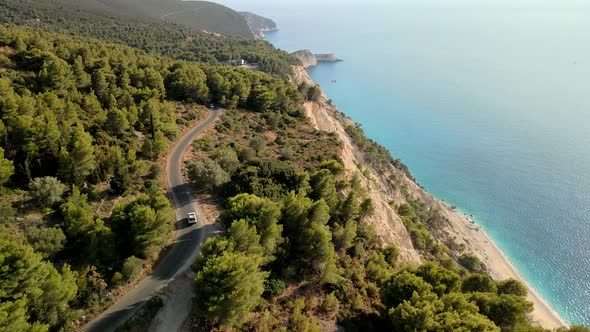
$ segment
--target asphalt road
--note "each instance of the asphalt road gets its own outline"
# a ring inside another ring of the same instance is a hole
[[[202,238],[203,218],[197,203],[191,193],[190,185],[184,181],[182,170],[182,158],[184,153],[190,146],[194,139],[216,119],[221,114],[221,110],[211,110],[209,117],[187,132],[172,149],[166,167],[167,181],[169,190],[169,194],[176,212],[176,239],[168,254],[161,260],[152,273],[132,290],[95,319],[84,327],[82,331],[95,332],[106,332],[113,331],[128,320],[135,312],[159,290],[164,287],[179,274],[187,270],[195,260],[200,250],[200,244],[205,240]],[[199,222],[189,226],[186,220],[188,212],[197,212]]]

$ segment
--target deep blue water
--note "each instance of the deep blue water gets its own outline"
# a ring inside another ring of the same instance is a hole
[[[347,1],[315,3],[309,0],[288,1],[248,1],[228,0],[223,3],[241,10],[250,10],[272,18],[280,25],[280,31],[266,38],[277,47],[290,51],[308,48],[316,53],[335,52],[345,62],[319,65],[309,73],[340,109],[362,124],[367,134],[385,146],[408,165],[417,179],[429,192],[468,213],[486,230],[524,276],[564,319],[572,323],[590,323],[590,5],[580,1],[471,1],[429,0],[364,2],[357,4]]]

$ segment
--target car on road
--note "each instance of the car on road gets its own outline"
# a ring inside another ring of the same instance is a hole
[[[188,215],[187,220],[188,224],[193,224],[197,223],[197,217],[195,212],[189,212]]]
[[[215,105],[214,104],[210,104],[210,107],[213,111],[215,109]]]

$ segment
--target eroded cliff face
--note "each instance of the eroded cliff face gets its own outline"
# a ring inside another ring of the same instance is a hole
[[[409,264],[420,264],[425,258],[414,246],[405,225],[392,206],[408,203],[407,199],[402,190],[412,199],[421,201],[430,210],[436,211],[444,218],[444,222],[435,230],[429,230],[435,240],[446,245],[451,251],[451,256],[456,259],[460,254],[467,253],[475,255],[486,265],[489,273],[496,280],[515,279],[520,281],[529,288],[528,298],[535,306],[530,318],[546,328],[555,329],[565,324],[524,280],[500,250],[480,227],[468,216],[451,208],[428,193],[404,172],[391,165],[385,169],[377,170],[368,163],[363,153],[356,145],[345,129],[348,125],[354,125],[353,121],[328,102],[327,96],[323,95],[318,102],[306,101],[304,107],[310,121],[317,129],[336,133],[344,144],[339,155],[347,171],[351,174],[360,174],[362,183],[373,202],[375,209],[374,215],[364,220],[374,225],[378,234],[387,244],[392,243],[400,249],[400,260]],[[298,84],[302,82],[313,85],[312,81],[304,67],[294,67],[294,81]],[[391,182],[392,175],[396,179],[395,184]]]
[[[322,96],[318,102],[307,101],[304,105],[305,110],[311,122],[317,129],[336,133],[344,144],[339,154],[344,166],[349,174],[359,174],[363,186],[367,189],[367,193],[372,200],[375,208],[375,213],[364,220],[369,223],[374,225],[378,233],[386,243],[393,243],[397,245],[400,251],[400,259],[407,263],[416,264],[421,263],[421,256],[414,247],[409,234],[400,218],[390,205],[390,201],[400,201],[404,198],[394,189],[385,178],[391,174],[384,174],[377,171],[364,162],[363,154],[355,145],[345,130],[345,125],[352,124],[352,121],[330,104],[325,96]],[[304,67],[294,67],[296,83],[306,82],[311,85],[313,84]],[[392,167],[390,171],[401,177],[406,177],[402,172]]]
[[[446,220],[446,224],[441,226],[439,230],[431,234],[436,240],[445,244],[458,255],[464,252],[472,252],[485,262],[491,265],[485,254],[485,250],[478,250],[476,242],[480,241],[480,229],[466,216],[459,212],[452,209],[429,194],[404,172],[391,165],[384,170],[375,168],[368,163],[362,151],[357,147],[345,128],[355,123],[331,104],[323,93],[318,102],[309,101],[304,103],[304,108],[311,122],[317,129],[337,133],[344,146],[339,154],[347,171],[351,174],[360,174],[362,182],[372,200],[375,207],[375,214],[366,220],[375,226],[376,230],[385,243],[394,243],[400,248],[400,258],[407,263],[419,264],[423,258],[413,244],[410,236],[403,222],[393,207],[408,203],[406,196],[402,192],[402,188],[412,199],[422,201],[430,209],[438,211]],[[313,85],[312,81],[304,67],[298,65],[294,70],[294,80],[298,84],[302,82]],[[396,179],[396,183],[391,182],[392,177]]]
[[[303,68],[307,68],[317,66],[317,60],[314,54],[309,50],[301,50],[293,53],[292,54],[300,60]]]
[[[434,238],[446,245],[458,255],[465,251],[471,251],[490,266],[488,257],[484,254],[485,250],[478,250],[476,242],[482,242],[480,229],[465,215],[452,209],[435,198],[422,188],[403,171],[398,169],[391,165],[384,170],[375,168],[368,163],[363,153],[345,130],[345,126],[354,125],[354,122],[329,102],[326,96],[322,93],[321,99],[317,102],[308,101],[304,103],[306,113],[313,126],[320,130],[337,133],[343,143],[343,147],[339,155],[348,173],[362,175],[361,180],[373,202],[375,207],[375,214],[366,220],[374,225],[378,233],[386,243],[394,243],[399,247],[401,259],[408,263],[418,263],[422,262],[422,256],[414,246],[410,236],[403,222],[393,207],[408,203],[406,196],[402,192],[402,188],[412,199],[422,201],[430,209],[438,211],[446,220],[446,224],[441,226],[439,230],[431,233]],[[310,85],[314,84],[304,67],[298,65],[294,70],[293,80],[298,84],[305,82]],[[396,179],[395,183],[391,182],[392,177]]]

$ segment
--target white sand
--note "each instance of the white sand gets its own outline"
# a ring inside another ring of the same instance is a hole
[[[451,227],[447,231],[458,238],[462,238],[468,246],[487,266],[492,277],[496,280],[502,280],[512,278],[520,281],[529,289],[528,300],[534,303],[534,310],[531,314],[531,317],[535,323],[545,328],[553,329],[568,325],[564,321],[527,282],[523,279],[515,268],[503,253],[483,230],[467,216],[461,212],[453,211],[450,219]]]

